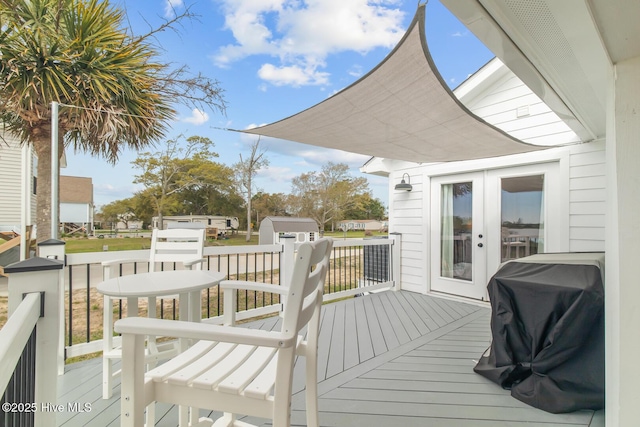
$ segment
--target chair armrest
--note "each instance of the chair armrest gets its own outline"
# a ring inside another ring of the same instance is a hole
[[[232,289],[243,290],[258,291],[270,293],[274,293],[284,295],[288,294],[289,288],[282,286],[271,284],[250,281],[230,280],[222,280],[219,285],[221,289]]]
[[[197,258],[191,260],[183,261],[183,265],[188,269],[191,269],[191,267],[199,263],[205,264],[204,263],[206,262],[206,258]]]
[[[226,326],[234,326],[236,322],[237,296],[236,292],[227,292],[227,290],[246,290],[270,293],[274,293],[286,296],[289,292],[289,288],[270,284],[248,281],[229,280],[220,281],[220,288],[224,290],[223,295],[223,324]]]
[[[279,332],[223,326],[191,322],[162,319],[155,319],[139,317],[130,317],[116,321],[114,330],[122,334],[168,336],[179,338],[225,342],[250,345],[256,345],[277,348],[291,347],[296,344],[296,334],[288,337]]]
[[[103,280],[107,280],[112,278],[111,272],[111,268],[114,266],[125,264],[141,262],[149,262],[149,258],[138,258],[140,259],[132,258],[127,259],[119,259],[103,261],[102,263],[102,268]]]
[[[138,262],[150,262],[149,258],[131,258],[127,259],[120,259],[103,261],[102,264],[103,267],[109,267],[113,265],[117,265],[122,264]]]

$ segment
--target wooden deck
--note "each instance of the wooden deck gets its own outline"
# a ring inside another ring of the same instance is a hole
[[[406,292],[382,292],[333,303],[323,306],[319,351],[319,392],[320,421],[322,426],[457,426],[546,426],[604,426],[603,411],[581,411],[569,414],[551,414],[524,404],[511,397],[509,392],[473,372],[473,366],[490,343],[489,308],[445,299]],[[65,407],[58,417],[58,426],[119,426],[119,384],[110,400],[101,400],[101,358],[69,365],[59,383],[58,403]],[[296,365],[292,419],[294,425],[305,425],[302,364]],[[157,426],[177,426],[177,409],[160,403],[157,407]],[[267,329],[278,327],[280,319],[275,317],[249,324],[249,327]],[[82,407],[86,403],[90,404],[90,411],[80,412],[74,406]],[[245,419],[249,422],[260,424],[259,420]]]

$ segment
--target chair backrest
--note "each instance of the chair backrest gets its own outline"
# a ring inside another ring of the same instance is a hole
[[[282,331],[292,336],[297,334],[306,325],[311,322],[310,327],[314,327],[316,336],[319,322],[320,307],[322,303],[322,296],[330,258],[333,242],[331,238],[324,238],[313,242],[302,243],[299,248],[296,255],[289,292],[285,304],[283,316],[283,326]]]
[[[192,261],[203,258],[205,235],[205,229],[168,229],[164,230],[154,229],[152,234],[150,256],[150,262],[149,271],[155,271],[158,267],[155,263],[168,262],[183,262]],[[196,268],[200,268],[201,264],[199,263]]]

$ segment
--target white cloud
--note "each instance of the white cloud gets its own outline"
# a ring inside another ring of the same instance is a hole
[[[468,31],[462,32],[459,31],[452,34],[453,37],[465,37],[469,35],[469,33]]]
[[[176,13],[175,12],[176,10],[182,8],[184,5],[183,0],[165,0],[164,3],[165,3],[165,7],[164,11],[165,13],[165,17],[170,18],[171,18],[175,17]]]
[[[303,68],[297,65],[289,66],[282,66],[278,67],[271,64],[264,64],[258,71],[258,75],[261,79],[278,86],[288,85],[296,87],[307,85],[323,85],[328,83],[328,79],[329,73],[319,71],[313,67]]]
[[[260,169],[258,172],[258,177],[274,182],[281,183],[290,183],[293,178],[299,175],[290,168],[281,166],[275,166],[269,165],[268,167]],[[282,188],[281,192],[287,192],[290,190],[287,188],[286,190]]]
[[[220,0],[225,16],[225,27],[232,32],[236,42],[223,47],[212,57],[217,66],[225,67],[238,60],[251,55],[270,55],[279,59],[279,64],[264,64],[258,75],[269,83],[283,85],[328,85],[328,74],[321,71],[326,65],[325,58],[331,54],[346,51],[356,51],[364,53],[377,47],[393,47],[404,32],[402,21],[404,14],[398,7],[398,0],[312,0],[304,2],[293,0]]]
[[[357,65],[353,65],[348,71],[348,74],[354,77],[358,78],[362,76],[363,74],[363,70],[362,66],[355,64]]]
[[[193,124],[197,126],[201,125],[205,123],[209,120],[209,115],[205,112],[198,109],[193,109],[192,111],[192,115],[189,117],[183,118],[182,121],[188,123]]]

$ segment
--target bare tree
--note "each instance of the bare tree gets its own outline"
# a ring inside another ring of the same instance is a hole
[[[247,217],[247,228],[246,241],[249,242],[251,238],[252,227],[251,226],[251,206],[254,182],[253,179],[259,170],[264,167],[268,166],[269,162],[265,155],[265,150],[260,149],[260,137],[252,143],[249,157],[245,159],[240,153],[240,161],[233,166],[236,171],[236,175],[240,192],[245,196]]]

